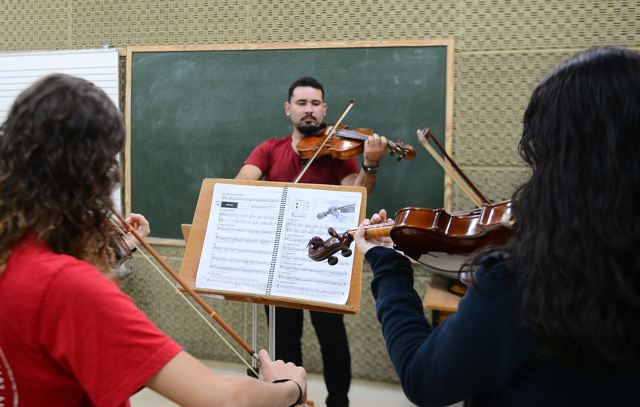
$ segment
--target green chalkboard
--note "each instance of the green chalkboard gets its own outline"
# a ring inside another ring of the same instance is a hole
[[[418,128],[429,127],[443,142],[450,112],[446,112],[448,84],[447,79],[451,69],[449,42],[438,45],[399,44],[380,46],[355,46],[351,45],[297,49],[201,49],[131,48],[128,53],[128,117],[130,128],[127,166],[130,173],[125,203],[133,212],[142,213],[151,221],[153,237],[181,239],[180,223],[191,223],[202,180],[206,178],[233,178],[252,149],[265,139],[286,136],[290,131],[290,123],[284,115],[283,105],[290,83],[302,76],[313,76],[323,84],[329,109],[326,120],[329,124],[336,120],[349,99],[354,98],[356,103],[344,122],[351,128],[370,128],[394,141],[399,139],[413,146],[417,154],[415,160],[398,162],[391,156],[382,161],[375,191],[368,197],[367,214],[384,207],[392,213],[405,206],[439,207],[443,205],[443,172],[419,144],[415,134]]]

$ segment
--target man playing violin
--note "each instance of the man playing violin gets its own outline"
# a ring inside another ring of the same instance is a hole
[[[317,134],[322,128],[328,105],[324,102],[324,90],[322,84],[310,77],[304,77],[293,82],[289,89],[288,100],[284,102],[285,114],[292,122],[292,131],[290,135],[265,141],[255,148],[245,161],[236,178],[242,180],[258,180],[263,179],[269,181],[292,182],[304,167],[296,147],[305,137]],[[343,315],[339,314],[311,311],[311,318],[321,347],[324,377],[328,392],[326,403],[327,407],[348,406],[348,392],[351,378],[350,357]],[[387,143],[386,138],[373,133],[364,143],[363,164],[361,169],[355,157],[344,160],[337,159],[327,155],[316,158],[299,181],[304,183],[365,186],[370,193],[375,184],[379,163],[385,154]],[[303,310],[278,307],[276,313],[276,356],[280,359],[302,365],[301,342],[303,323]]]
[[[324,126],[323,122],[327,111],[327,105],[324,101],[324,90],[322,85],[311,77],[304,77],[295,81],[289,88],[289,99],[284,102],[285,113],[292,123],[292,134],[281,138],[267,140],[256,147],[245,161],[235,179],[256,180],[264,179],[268,181],[292,182],[303,167],[296,145],[307,136],[316,135]],[[385,137],[374,134],[364,142],[363,164],[361,169],[355,158],[341,160],[326,156],[318,157],[301,179],[301,183],[311,183],[337,185],[353,185],[366,187],[369,193],[374,189],[379,164],[386,151],[387,141]]]

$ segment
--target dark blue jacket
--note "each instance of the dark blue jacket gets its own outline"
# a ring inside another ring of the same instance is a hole
[[[499,254],[488,255],[475,275],[475,286],[470,288],[459,304],[458,311],[433,329],[425,319],[421,298],[413,288],[413,272],[409,260],[389,248],[375,247],[367,252],[366,258],[375,272],[371,288],[376,301],[377,314],[388,351],[406,395],[414,403],[421,406],[445,406],[468,398],[469,406],[640,406],[640,373],[630,374],[590,375],[582,374],[557,360],[541,356],[535,336],[517,323],[515,290],[516,284],[514,275],[506,271]]]

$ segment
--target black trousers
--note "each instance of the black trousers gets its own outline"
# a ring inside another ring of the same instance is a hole
[[[323,364],[323,375],[328,392],[326,407],[345,407],[349,405],[347,394],[350,386],[351,376],[350,353],[342,314],[329,313],[314,311],[310,311],[311,320],[320,344]],[[303,329],[303,311],[299,309],[276,307],[276,358],[302,366],[301,340]],[[268,316],[268,307],[265,308]]]

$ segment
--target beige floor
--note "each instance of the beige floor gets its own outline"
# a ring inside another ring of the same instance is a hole
[[[361,380],[353,380],[349,394],[351,407],[410,407],[415,405],[406,399],[399,385],[395,384],[365,381]],[[151,390],[145,389],[136,394],[131,400],[132,407],[168,407],[177,405],[163,398]],[[325,407],[324,400],[326,396],[326,389],[321,375],[317,374],[310,374],[308,384],[308,398],[313,401],[316,407]],[[215,371],[226,374],[244,374],[245,369],[241,365],[226,363],[207,361],[202,361],[209,367]]]

